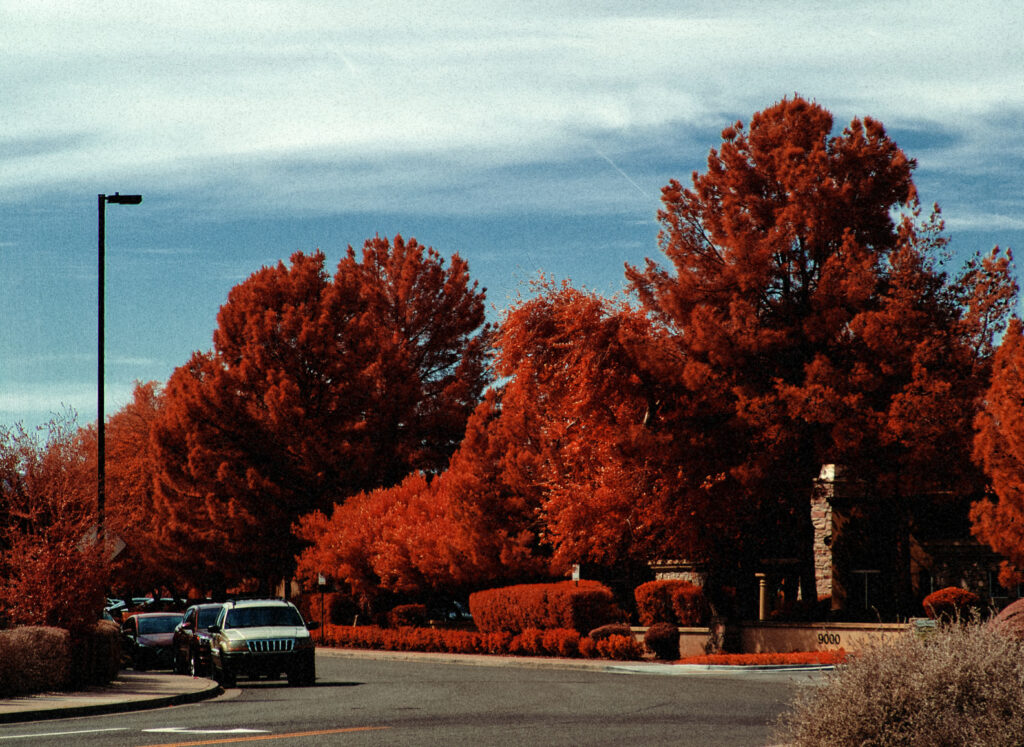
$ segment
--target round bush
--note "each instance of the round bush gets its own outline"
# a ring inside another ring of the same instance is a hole
[[[911,632],[887,642],[868,646],[837,669],[820,687],[803,689],[792,709],[779,719],[777,741],[799,747],[834,745],[985,745],[991,747],[1024,745],[1024,643],[973,622],[963,625],[942,626],[923,638]]]
[[[922,604],[927,615],[933,619],[958,619],[969,614],[969,610],[979,604],[979,597],[971,591],[957,587],[945,587],[934,592],[925,597]]]
[[[680,658],[679,632],[677,626],[664,622],[655,624],[649,627],[644,636],[644,643],[657,659],[674,661]]]
[[[419,604],[407,604],[403,605],[399,605],[390,610],[387,617],[389,627],[397,628],[409,626],[410,627],[422,627],[426,625],[427,621],[427,609],[425,605]]]

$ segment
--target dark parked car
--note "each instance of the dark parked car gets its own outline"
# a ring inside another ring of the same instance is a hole
[[[186,609],[182,619],[175,629],[172,644],[175,669],[178,673],[199,676],[208,674],[210,670],[210,635],[208,629],[216,620],[223,605],[219,603],[204,603],[190,606]]]
[[[121,627],[122,641],[122,660],[133,668],[140,671],[148,669],[169,669],[173,666],[172,643],[175,628],[182,618],[181,613],[139,613],[131,616],[125,620]]]
[[[312,685],[315,680],[314,643],[308,630],[316,628],[315,622],[306,625],[295,606],[283,600],[265,599],[229,602],[224,604],[215,624],[210,627],[212,668],[215,679],[225,687],[233,686],[238,675],[277,677],[283,672],[291,685]]]

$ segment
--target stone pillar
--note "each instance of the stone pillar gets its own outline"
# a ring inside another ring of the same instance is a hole
[[[832,547],[834,527],[832,502],[835,496],[835,484],[837,473],[837,466],[833,464],[824,464],[815,483],[811,503],[811,517],[814,533],[813,547],[816,589],[819,597],[833,596],[833,558]]]

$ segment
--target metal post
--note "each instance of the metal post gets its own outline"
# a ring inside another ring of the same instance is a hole
[[[97,199],[98,207],[98,273],[97,386],[97,472],[98,476],[97,493],[97,537],[101,539],[104,535],[105,513],[105,406],[104,387],[105,359],[104,344],[105,322],[105,203],[134,205],[142,202],[142,195],[123,195],[117,192],[112,195],[99,194]]]
[[[104,375],[105,371],[104,350],[105,308],[105,213],[106,195],[98,194],[98,321],[97,338],[98,342],[97,359],[97,460],[98,470],[97,505],[98,537],[103,536],[105,520],[105,458]]]

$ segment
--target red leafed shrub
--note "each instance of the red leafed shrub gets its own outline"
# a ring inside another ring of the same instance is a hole
[[[528,656],[537,656],[546,653],[543,649],[542,637],[542,633],[539,629],[533,628],[528,628],[517,635],[513,638],[508,652],[515,655]]]
[[[388,626],[396,628],[408,626],[415,627],[425,627],[427,622],[427,609],[425,605],[419,604],[407,604],[394,607],[388,614]]]
[[[569,629],[551,629],[543,631],[542,637],[543,647],[549,654],[565,658],[575,658],[580,656],[580,646],[581,636],[577,631]]]
[[[691,584],[677,587],[670,592],[671,601],[676,623],[680,626],[702,626],[707,624],[710,610],[702,588]]]
[[[680,644],[678,626],[665,622],[659,622],[650,626],[644,635],[644,642],[655,658],[665,660],[675,660],[679,658],[680,652]]]
[[[702,588],[684,580],[656,580],[638,586],[634,591],[640,624],[649,626],[659,622],[672,623],[678,626],[694,626],[707,624],[708,608]]]
[[[779,653],[739,654],[716,654],[687,657],[679,661],[683,664],[724,665],[831,665],[843,663],[847,660],[847,652],[842,648],[835,650]]]
[[[585,658],[597,658],[598,654],[597,647],[597,642],[590,636],[580,638],[579,647],[580,655]]]
[[[675,622],[675,617],[669,593],[673,589],[682,584],[691,585],[684,581],[678,580],[658,580],[645,583],[637,587],[634,591],[640,625],[648,626],[661,622]]]
[[[613,635],[624,636],[632,636],[632,631],[630,626],[624,623],[614,623],[601,626],[590,631],[589,637],[596,641],[605,640]]]
[[[469,597],[470,611],[478,629],[486,632],[504,630],[516,633],[527,629],[570,628],[582,633],[596,626],[607,623],[621,616],[614,603],[611,589],[595,581],[566,582],[518,585],[476,592]]]
[[[957,619],[967,613],[971,607],[977,606],[980,598],[972,592],[958,587],[946,587],[926,596],[922,604],[927,615],[933,619]]]
[[[621,635],[612,635],[596,642],[597,652],[600,657],[616,660],[634,660],[642,658],[642,646],[632,635],[625,636]]]
[[[481,634],[478,634],[482,636],[483,648],[481,653],[501,655],[507,653],[510,649],[513,638],[513,634],[507,631],[495,631]]]

